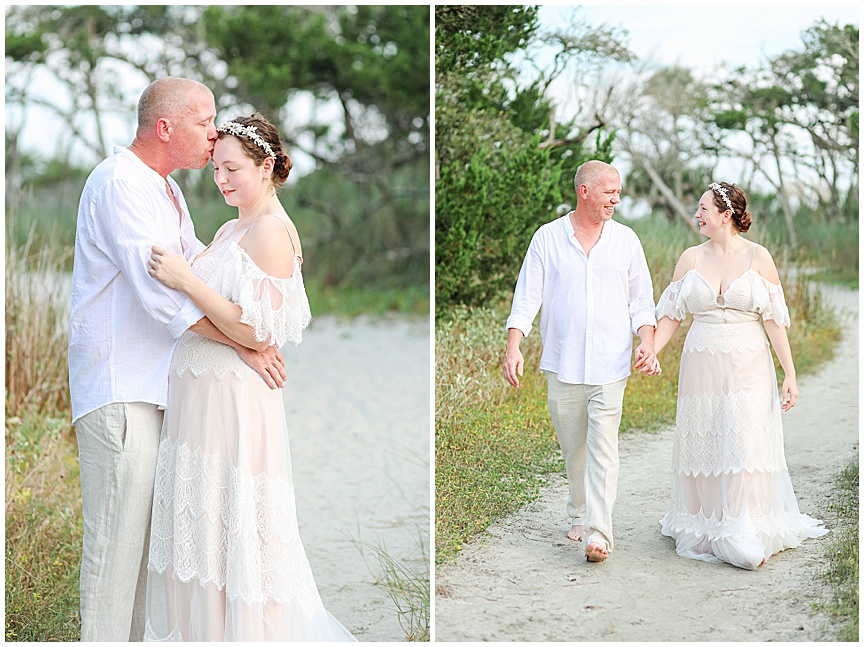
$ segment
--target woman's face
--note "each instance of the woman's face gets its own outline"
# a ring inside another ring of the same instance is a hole
[[[704,235],[711,237],[723,229],[728,221],[726,218],[728,214],[719,210],[714,201],[714,191],[709,188],[701,197],[695,217],[699,226],[699,231]]]
[[[237,207],[249,206],[266,195],[270,187],[270,180],[265,178],[265,165],[256,166],[254,161],[244,151],[238,139],[234,136],[225,136],[215,142],[212,159],[214,167],[214,181],[219,188],[227,204]]]

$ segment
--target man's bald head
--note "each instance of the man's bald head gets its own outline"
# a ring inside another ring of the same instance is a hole
[[[205,85],[193,80],[177,77],[164,77],[152,82],[143,92],[138,103],[138,116],[137,137],[146,137],[161,117],[174,121],[185,116],[202,94],[212,97],[212,93]]]
[[[581,185],[593,186],[601,177],[611,173],[618,175],[618,171],[614,167],[607,163],[597,160],[588,160],[578,167],[574,179],[574,183],[577,194]]]

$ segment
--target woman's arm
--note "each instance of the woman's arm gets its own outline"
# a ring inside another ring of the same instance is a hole
[[[179,290],[188,296],[217,328],[230,339],[248,348],[259,351],[265,350],[270,344],[269,340],[259,341],[255,339],[253,327],[240,321],[243,309],[220,295],[194,274],[183,256],[170,253],[158,246],[153,246],[148,273],[169,287]],[[266,217],[253,225],[244,237],[245,249],[255,263],[270,276],[281,278],[290,276],[293,271],[293,255],[287,252],[294,249],[284,225],[275,218]]]
[[[680,326],[681,321],[671,319],[664,315],[659,321],[655,335],[655,354],[659,355],[662,350],[666,346]]]
[[[790,345],[787,334],[786,327],[771,320],[763,320],[763,325],[776,355],[784,372],[784,379],[781,391],[781,407],[785,412],[795,406],[799,394],[797,386],[796,374]],[[754,256],[753,266],[767,281],[776,286],[780,284],[779,273],[769,251],[765,248],[759,245]]]
[[[773,321],[762,321],[768,337],[780,363],[785,375],[781,391],[781,407],[785,412],[795,406],[799,394],[797,386],[796,374],[790,344],[785,326],[778,324]]]
[[[254,337],[254,329],[249,325],[240,323],[242,308],[221,296],[191,272],[191,268],[182,256],[168,252],[158,245],[153,245],[148,273],[166,285],[187,295],[207,317],[225,336],[243,346],[258,351],[264,351],[270,343],[266,341],[258,342]],[[195,332],[195,325],[190,328]]]
[[[658,356],[662,349],[666,346],[680,326],[682,321],[672,319],[668,316],[664,316],[659,319],[654,342],[655,352]],[[680,256],[673,273],[672,282],[681,280],[687,273],[695,267],[695,256],[697,251],[697,247],[692,247],[685,250]]]

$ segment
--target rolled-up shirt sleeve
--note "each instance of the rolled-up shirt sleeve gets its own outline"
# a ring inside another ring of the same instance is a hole
[[[130,285],[136,298],[151,317],[166,325],[175,339],[204,316],[203,312],[181,292],[167,287],[149,275],[147,271],[152,245],[158,244],[175,253],[182,253],[180,237],[163,235],[161,240],[153,240],[154,224],[157,220],[151,195],[131,183],[113,179],[95,196],[91,206],[91,236],[94,243],[121,272]],[[188,261],[193,250],[186,250]]]
[[[644,251],[637,237],[634,242],[628,275],[629,297],[629,310],[632,332],[637,335],[640,327],[647,325],[656,327],[655,306],[653,298],[653,286]]]
[[[506,329],[515,328],[520,330],[526,338],[532,328],[533,322],[541,306],[543,294],[545,269],[543,256],[538,238],[541,232],[537,231],[533,236],[522,265],[515,289],[510,315],[507,320]]]

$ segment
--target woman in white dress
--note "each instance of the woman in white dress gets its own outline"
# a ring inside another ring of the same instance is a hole
[[[355,640],[323,607],[298,533],[285,410],[281,390],[273,390],[228,347],[188,331],[179,340],[172,359],[167,404],[160,443],[154,496],[148,577],[146,639],[180,641],[318,641]],[[298,234],[276,196],[276,190],[286,179],[291,167],[274,126],[257,115],[222,124],[213,152],[214,179],[228,204],[238,208],[238,218],[222,226],[209,246],[194,259],[191,269],[183,258],[154,246],[149,273],[164,283],[187,294],[222,332],[244,346],[257,349],[298,342],[311,316],[301,273],[302,258]]]
[[[744,193],[734,184],[712,183],[701,197],[696,217],[701,233],[710,239],[681,253],[672,281],[658,301],[655,349],[659,355],[689,311],[694,319],[685,341],[680,367],[670,512],[660,521],[663,534],[675,539],[677,553],[683,557],[714,562],[725,562],[741,568],[756,569],[776,552],[798,546],[803,539],[826,534],[820,522],[800,513],[784,457],[781,411],[791,410],[798,398],[795,370],[786,330],[791,322],[776,267],[768,250],[740,236],[749,229],[751,220]],[[780,401],[771,353],[772,345],[785,374]]]

